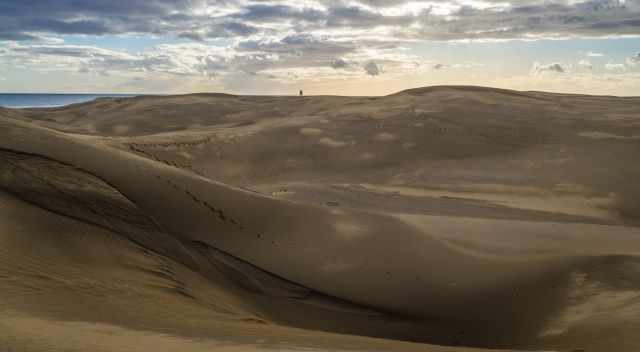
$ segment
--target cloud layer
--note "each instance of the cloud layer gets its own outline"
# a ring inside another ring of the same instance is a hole
[[[513,0],[509,1],[483,0],[416,1],[412,0],[367,0],[351,1],[329,0],[290,0],[268,1],[228,0],[119,0],[103,1],[79,0],[60,0],[56,1],[5,1],[0,3],[0,40],[27,40],[49,35],[83,34],[87,35],[132,34],[168,35],[202,41],[213,38],[247,38],[299,33],[326,33],[337,39],[353,37],[350,31],[359,30],[396,39],[449,40],[630,35],[640,35],[640,0]]]
[[[110,77],[119,75],[134,81],[150,77],[196,77],[210,80],[239,75],[281,82],[334,79],[347,80],[357,77],[372,80],[416,73],[441,74],[457,69],[473,69],[484,65],[470,61],[452,62],[433,61],[406,49],[416,43],[427,41],[490,41],[601,37],[640,36],[640,0],[449,0],[441,1],[395,0],[115,0],[108,1],[76,0],[37,1],[0,1],[0,65],[31,70],[51,70]],[[70,34],[98,38],[121,36],[162,37],[172,41],[138,51],[107,49],[98,45],[68,45],[63,39]],[[530,70],[533,75],[571,74],[569,64],[538,63]],[[610,62],[600,66],[603,70],[622,71],[627,67],[640,66],[640,54],[623,59],[621,63]],[[578,67],[596,69],[595,63],[584,60],[575,63]],[[596,60],[605,54],[590,51],[585,55]]]

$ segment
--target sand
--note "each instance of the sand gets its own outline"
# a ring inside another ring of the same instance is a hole
[[[0,110],[0,349],[39,351],[205,350],[238,351],[286,350],[469,351],[479,349],[585,351],[637,351],[640,347],[640,191],[639,176],[640,99],[509,91],[477,87],[429,87],[382,97],[277,97],[212,94],[100,99],[92,102],[51,109]]]

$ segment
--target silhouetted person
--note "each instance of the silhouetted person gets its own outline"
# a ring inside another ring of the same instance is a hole
[[[301,89],[299,92],[299,96],[303,96],[303,92]]]

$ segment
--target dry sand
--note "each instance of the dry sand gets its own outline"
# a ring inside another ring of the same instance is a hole
[[[258,351],[267,350],[470,351],[477,349],[585,351],[639,351],[640,345],[640,165],[636,160],[640,150],[640,98],[597,97],[511,91],[474,87],[433,87],[406,91],[385,97],[266,97],[201,94],[159,97],[107,98],[61,108],[12,110],[0,108],[0,351],[134,351],[183,350]]]

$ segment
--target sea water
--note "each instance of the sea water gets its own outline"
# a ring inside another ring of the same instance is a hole
[[[128,94],[40,94],[34,93],[30,94],[18,93],[0,93],[0,107],[16,108],[37,107],[52,107],[63,106],[71,104],[87,102],[102,97],[130,97],[136,95]]]

